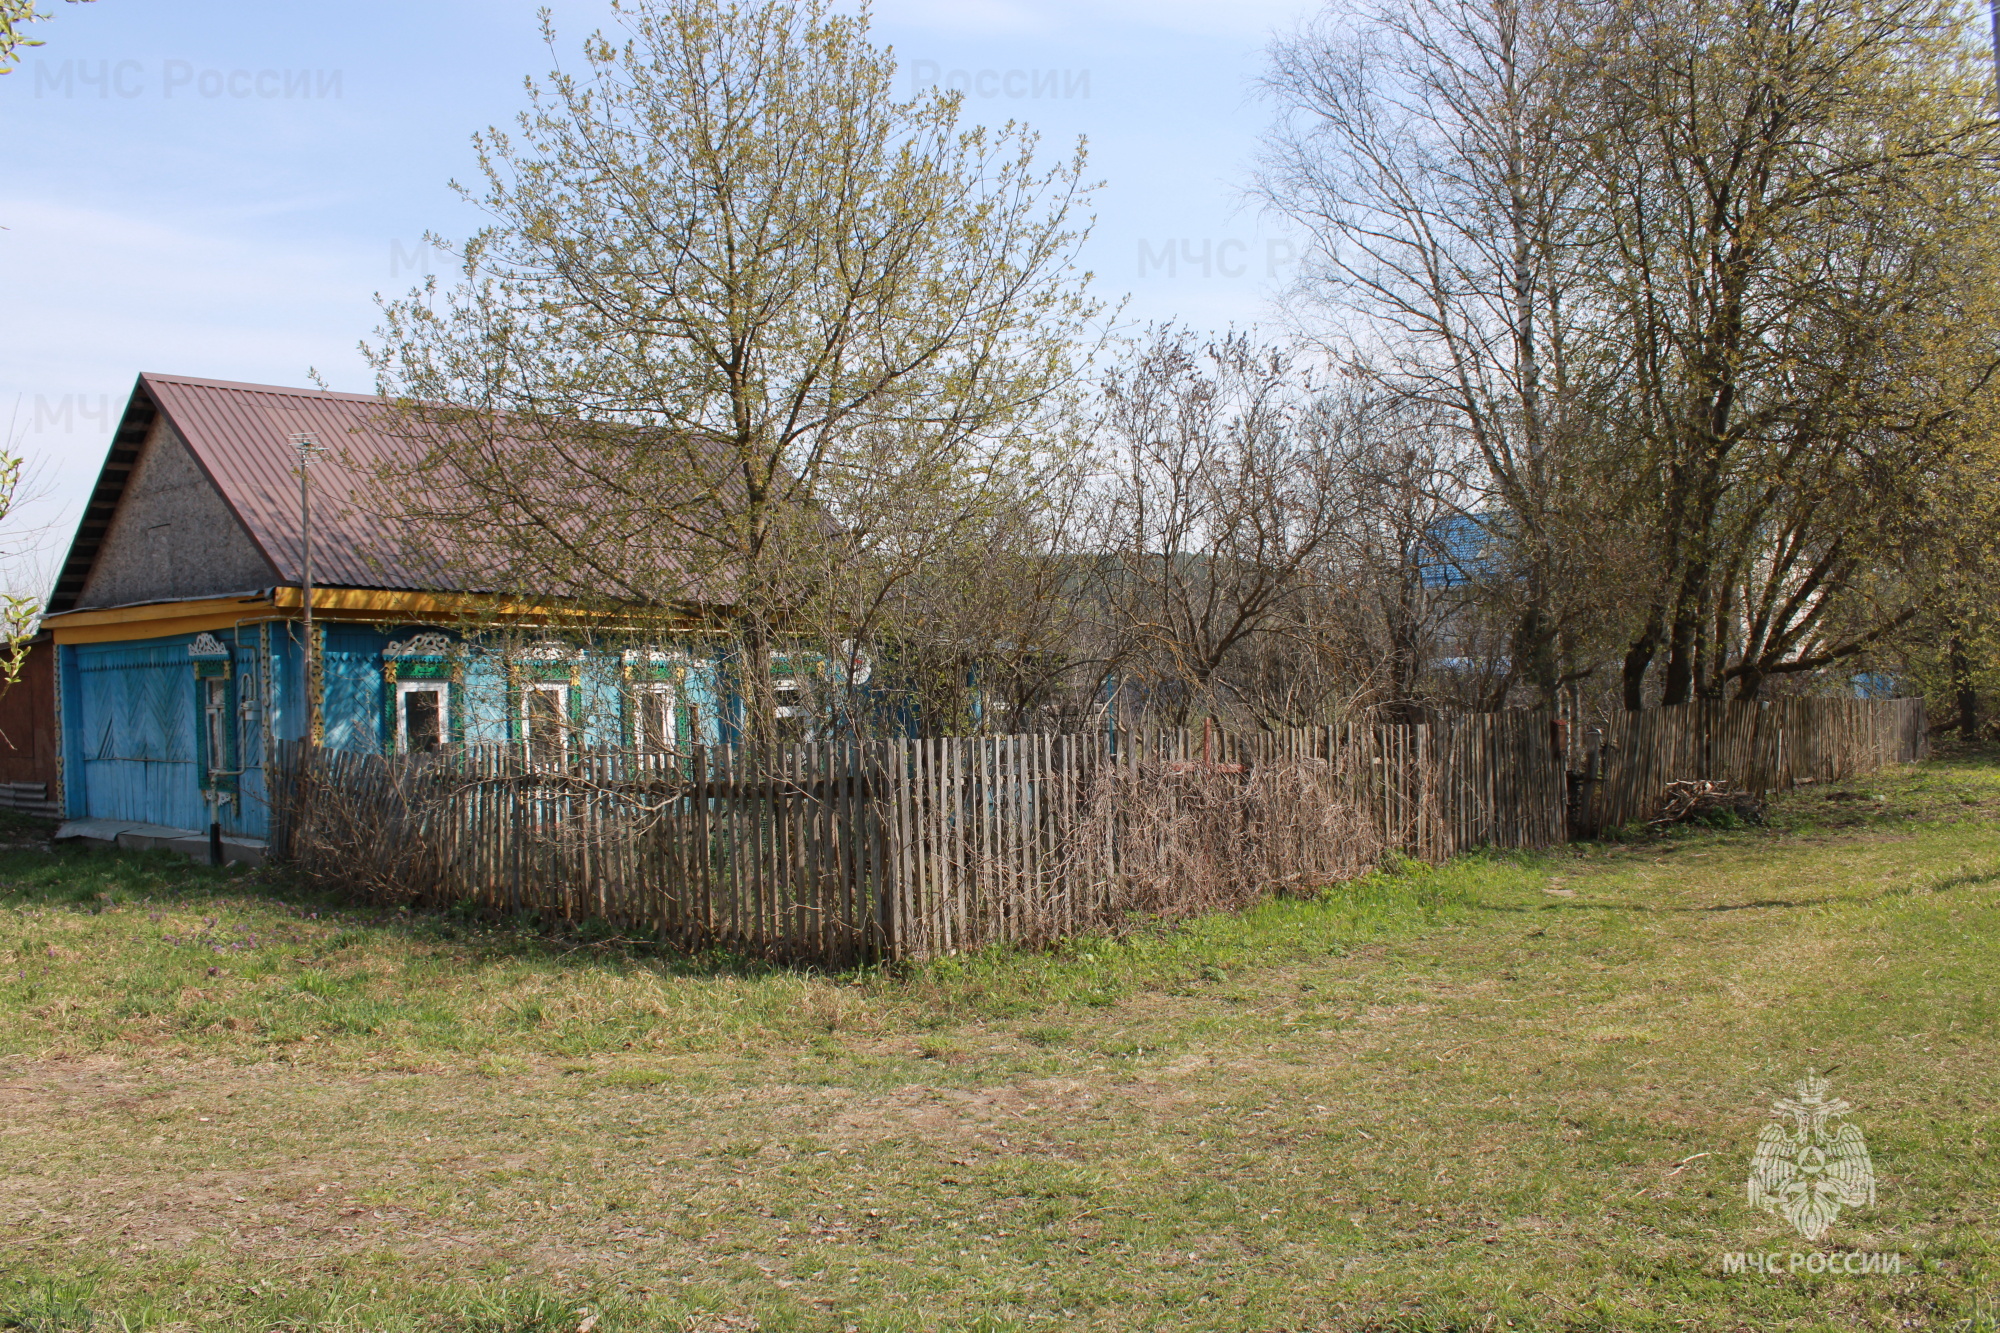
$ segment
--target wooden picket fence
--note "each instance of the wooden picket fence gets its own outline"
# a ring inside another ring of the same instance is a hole
[[[581,754],[551,769],[511,746],[464,747],[432,756],[391,758],[281,744],[273,849],[320,878],[370,896],[599,919],[689,945],[711,942],[776,957],[826,961],[921,957],[1002,942],[1034,943],[1118,925],[1133,910],[1190,911],[1170,891],[1134,896],[1141,871],[1162,871],[1156,829],[1133,821],[1194,814],[1211,861],[1225,864],[1232,899],[1351,876],[1389,848],[1434,861],[1475,843],[1536,847],[1560,840],[1562,775],[1545,714],[1499,714],[1440,725],[1319,728],[1245,737],[1204,730],[1105,736],[1013,736],[791,745],[760,757],[733,746],[701,746],[684,755]],[[1260,777],[1289,775],[1290,786],[1258,788]],[[1346,823],[1319,818],[1324,811],[1349,812]]]
[[[1647,820],[1656,815],[1663,790],[1668,781],[1702,779],[1727,783],[1759,795],[1804,784],[1837,782],[1896,763],[1914,762],[1926,754],[1926,713],[1922,698],[1875,700],[1806,697],[1747,703],[1716,700],[1618,715],[1599,728],[1572,728],[1570,768],[1579,775],[1580,793],[1573,822],[1579,835]]]
[[[1034,944],[1121,925],[1134,914],[1175,915],[1351,878],[1390,850],[1434,862],[1473,846],[1548,847],[1569,837],[1571,768],[1586,750],[1583,817],[1609,825],[1649,815],[1668,779],[1711,776],[1761,789],[1840,777],[1922,753],[1921,701],[1802,700],[1759,706],[1704,704],[1621,719],[1594,738],[1540,710],[1455,717],[1425,725],[1324,727],[1238,737],[1212,729],[797,744],[756,755],[734,746],[700,746],[685,754],[589,753],[540,764],[516,746],[468,746],[420,757],[383,757],[281,744],[274,793],[274,850],[324,882],[383,900],[459,903],[604,922],[689,947],[714,944],[776,958],[827,963],[918,958],[1005,942]]]
[[[1158,731],[1124,737],[1114,746],[1099,738],[1018,736],[889,742],[878,782],[889,831],[886,947],[895,956],[927,956],[999,942],[1040,942],[1116,925],[1130,912],[1169,913],[1209,903],[1189,883],[1187,897],[1157,882],[1168,871],[1203,877],[1156,844],[1186,842],[1187,814],[1207,809],[1215,815],[1199,833],[1222,902],[1240,902],[1267,892],[1314,888],[1361,873],[1387,849],[1437,862],[1471,845],[1544,846],[1562,840],[1563,775],[1547,714],[1516,713],[1463,718],[1446,725],[1321,727],[1242,736],[1207,729]],[[1143,894],[1136,883],[1150,875],[1156,884]]]

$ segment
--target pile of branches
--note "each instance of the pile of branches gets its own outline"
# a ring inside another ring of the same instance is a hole
[[[1677,780],[1669,782],[1664,790],[1659,815],[1647,823],[1649,827],[1659,828],[1682,823],[1703,822],[1730,814],[1746,823],[1759,824],[1764,822],[1764,800],[1755,794],[1710,780]]]
[[[344,758],[321,750],[310,756],[299,771],[290,774],[278,792],[288,858],[299,877],[319,889],[353,895],[375,903],[443,906],[449,902],[446,886],[450,857],[443,834],[455,784],[449,770],[419,758],[373,756]]]

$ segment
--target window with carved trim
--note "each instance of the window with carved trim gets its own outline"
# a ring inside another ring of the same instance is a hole
[[[677,748],[677,711],[674,690],[670,684],[662,682],[639,686],[634,693],[634,740],[641,751],[656,753],[671,751]]]
[[[208,678],[200,681],[202,692],[206,785],[213,786],[231,770],[232,731],[229,698],[229,681],[225,678]]]
[[[522,703],[523,735],[531,761],[540,766],[557,766],[563,762],[568,745],[569,726],[567,716],[568,686],[554,684],[533,684],[523,688]]]
[[[444,745],[449,734],[449,687],[447,682],[436,680],[415,680],[397,683],[397,747],[399,752],[410,754],[434,751]]]

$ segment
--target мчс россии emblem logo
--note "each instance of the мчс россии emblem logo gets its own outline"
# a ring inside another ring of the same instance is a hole
[[[1774,1115],[1791,1117],[1795,1125],[1789,1131],[1781,1124],[1765,1125],[1759,1136],[1748,1184],[1749,1203],[1790,1221],[1808,1241],[1818,1241],[1836,1221],[1843,1207],[1871,1207],[1876,1200],[1873,1167],[1862,1133],[1856,1124],[1833,1124],[1854,1108],[1843,1100],[1827,1100],[1829,1081],[1811,1072],[1796,1085],[1797,1098],[1782,1098],[1774,1104]]]

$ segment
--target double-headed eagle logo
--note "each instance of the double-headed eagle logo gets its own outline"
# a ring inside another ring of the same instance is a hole
[[[1830,1124],[1854,1109],[1844,1100],[1827,1100],[1830,1081],[1811,1072],[1795,1086],[1798,1096],[1774,1102],[1773,1115],[1794,1120],[1792,1131],[1777,1123],[1763,1127],[1753,1158],[1748,1187],[1749,1203],[1788,1220],[1809,1241],[1818,1241],[1836,1221],[1842,1208],[1873,1206],[1876,1197],[1872,1163],[1861,1131],[1855,1124]]]

